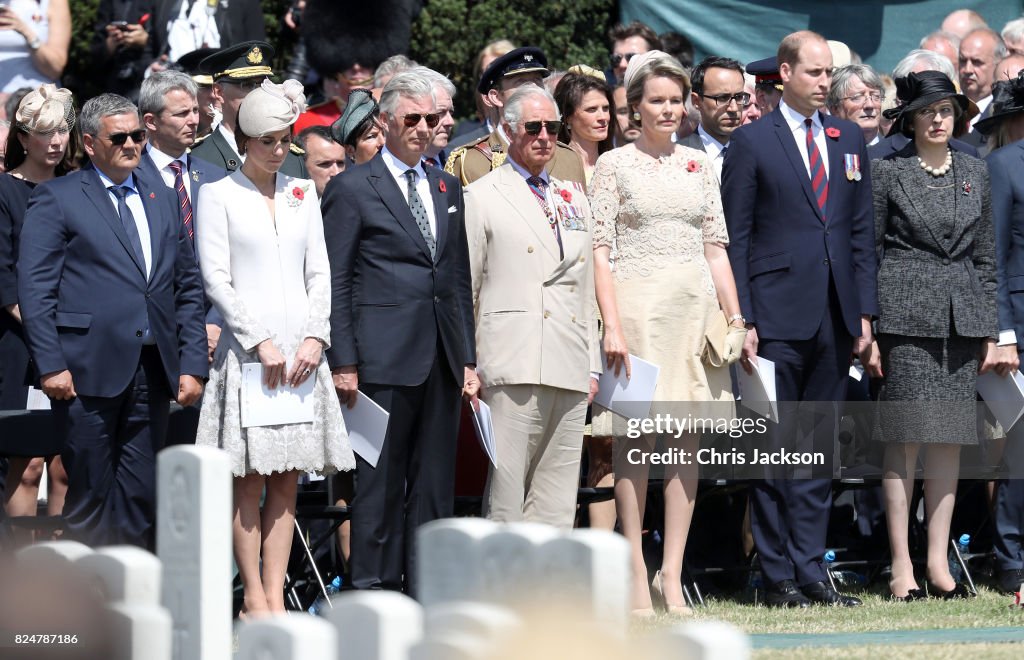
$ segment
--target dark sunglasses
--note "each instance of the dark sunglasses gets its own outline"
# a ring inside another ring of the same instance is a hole
[[[407,127],[414,127],[418,125],[421,120],[425,121],[429,128],[433,128],[437,126],[440,121],[442,115],[438,113],[430,114],[423,114],[415,113],[413,114],[406,114],[403,118],[404,125]]]
[[[147,139],[147,131],[144,129],[140,129],[127,133],[117,133],[109,135],[106,139],[110,141],[113,146],[123,146],[130,137],[134,144],[140,144]]]
[[[616,53],[611,55],[610,58],[611,64],[613,68],[616,67],[624,60],[628,63],[634,55],[636,55],[639,53],[630,53],[620,54]]]
[[[527,135],[536,136],[540,134],[542,127],[546,129],[549,135],[556,136],[561,128],[562,122],[557,120],[550,121],[529,121],[523,123],[523,127]]]

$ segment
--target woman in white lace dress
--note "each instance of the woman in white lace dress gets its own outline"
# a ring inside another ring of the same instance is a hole
[[[236,140],[246,160],[241,168],[224,179],[204,186],[197,212],[196,241],[206,293],[225,320],[203,401],[196,444],[217,446],[229,454],[234,477],[234,552],[245,591],[241,617],[284,611],[284,577],[291,546],[298,474],[307,471],[326,473],[353,469],[354,461],[323,350],[330,336],[330,273],[319,206],[313,182],[278,173],[291,143],[291,128],[304,106],[301,84],[288,79],[282,86],[267,82],[246,96],[240,107]],[[314,378],[314,420],[310,423],[241,427],[240,395],[243,363],[261,362],[264,382],[270,387],[296,387]],[[265,486],[266,496],[262,514],[258,503]]]
[[[700,411],[717,417],[732,416],[731,384],[727,366],[709,368],[700,359],[712,320],[724,326],[723,312],[735,330],[728,333],[727,360],[738,358],[745,334],[733,276],[725,248],[728,242],[717,179],[703,151],[673,144],[671,137],[686,114],[684,102],[690,87],[687,75],[675,59],[657,50],[631,58],[625,79],[631,122],[640,126],[641,136],[634,142],[600,156],[589,191],[594,216],[595,272],[598,302],[605,324],[604,348],[609,368],[630,370],[629,352],[661,367],[651,416],[663,411],[680,418],[693,411],[692,403],[725,402]],[[697,488],[696,466],[665,466],[664,471],[665,510],[663,560],[651,584],[654,600],[672,614],[687,615],[681,587],[683,556]],[[653,610],[641,545],[641,537],[648,478],[648,465],[630,465],[624,450],[638,445],[619,438],[616,449],[615,500],[622,531],[631,544],[633,580],[632,606],[635,617],[652,616]],[[700,437],[686,433],[679,438],[665,437],[666,448],[680,448],[695,456]],[[611,434],[611,413],[602,410],[594,419],[594,434]],[[616,245],[614,273],[608,264],[613,239]],[[640,441],[650,448],[651,437]]]

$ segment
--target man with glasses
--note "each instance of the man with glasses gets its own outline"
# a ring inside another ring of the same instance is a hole
[[[326,354],[334,376],[335,387],[343,404],[367,406],[367,401],[355,402],[360,391],[390,413],[386,436],[376,466],[357,455],[357,503],[351,519],[351,575],[356,589],[415,590],[415,533],[421,524],[453,515],[455,455],[462,391],[471,396],[477,393],[471,289],[461,186],[456,178],[437,168],[423,166],[422,158],[440,121],[431,79],[405,71],[391,79],[381,93],[380,116],[387,129],[385,147],[369,161],[349,168],[327,183],[322,204],[325,236],[332,271],[331,342]]]
[[[744,71],[742,65],[734,59],[710,55],[694,67],[691,76],[692,89],[691,102],[700,114],[700,122],[696,131],[680,141],[682,145],[705,151],[720,183],[723,162],[731,135],[742,123],[747,108],[752,102],[750,94],[745,91]]]
[[[612,50],[610,58],[611,71],[616,82],[622,83],[629,60],[634,56],[656,49],[662,49],[661,41],[653,29],[638,20],[628,24],[618,24],[609,31],[608,35],[612,45]]]
[[[885,98],[884,87],[881,78],[870,66],[862,64],[853,64],[838,68],[834,73],[826,105],[830,113],[839,118],[854,122],[860,126],[868,146],[878,143],[881,139],[879,124],[881,117],[881,108]]]
[[[179,215],[177,196],[158,179],[147,177],[137,168],[146,137],[136,106],[124,97],[106,93],[85,103],[78,120],[91,166],[38,186],[29,201],[18,264],[19,298],[28,345],[41,375],[41,388],[51,398],[55,426],[64,443],[62,458],[69,478],[63,517],[69,536],[91,545],[130,544],[153,549],[155,525],[155,454],[164,446],[171,398],[186,407],[199,399],[208,367],[201,278],[189,238]]]
[[[546,56],[539,47],[522,47],[514,50],[496,59],[484,70],[476,90],[485,97],[485,101],[498,116],[507,101],[518,87],[528,84],[541,84],[548,73]],[[446,171],[459,177],[465,186],[504,164],[510,140],[499,123],[489,135],[453,150],[445,166]],[[585,185],[585,175],[581,159],[569,146],[556,142],[555,153],[547,169],[553,176]]]
[[[270,44],[259,41],[250,41],[222,49],[210,55],[200,63],[201,70],[212,76],[214,97],[221,103],[222,121],[210,135],[196,140],[191,152],[195,157],[232,172],[240,167],[244,158],[238,151],[235,139],[238,111],[242,101],[248,93],[257,88],[273,74],[270,64],[274,55],[274,49]],[[304,152],[293,142],[279,172],[297,178],[309,178],[304,162]]]
[[[594,292],[592,218],[582,185],[551,177],[545,169],[553,155],[561,117],[550,93],[537,85],[519,87],[504,108],[504,129],[511,139],[506,164],[472,184],[466,191],[466,220],[471,262],[480,372],[486,386],[496,440],[497,465],[490,468],[484,499],[485,515],[500,522],[533,521],[569,529],[573,524],[587,404],[596,392],[601,367]]]

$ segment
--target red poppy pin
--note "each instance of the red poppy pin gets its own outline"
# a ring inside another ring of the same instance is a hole
[[[837,128],[833,127],[825,128],[825,132],[828,137],[833,139],[837,139],[841,136],[841,131]]]
[[[567,190],[563,189],[559,191],[562,199],[567,203],[571,203],[572,199],[572,194]]]
[[[304,199],[304,190],[298,187],[294,187],[292,192],[293,196],[300,201]]]
[[[446,193],[446,186],[444,181],[440,179],[438,188],[441,193]]]
[[[697,172],[700,170],[700,166],[695,160],[691,160],[687,162],[686,169],[690,172]]]
[[[149,194],[149,198],[151,199],[155,199],[155,193],[151,192]]]

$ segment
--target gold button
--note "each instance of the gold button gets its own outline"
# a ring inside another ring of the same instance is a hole
[[[550,312],[546,311],[545,311],[543,316],[544,316],[545,320],[546,319],[550,317]]]
[[[575,324],[576,322],[576,318],[574,314],[571,318],[571,323]]]
[[[579,263],[583,263],[585,262],[585,258],[581,256],[579,259]]]
[[[534,247],[529,245],[527,249],[528,253],[533,253],[534,251]]]

